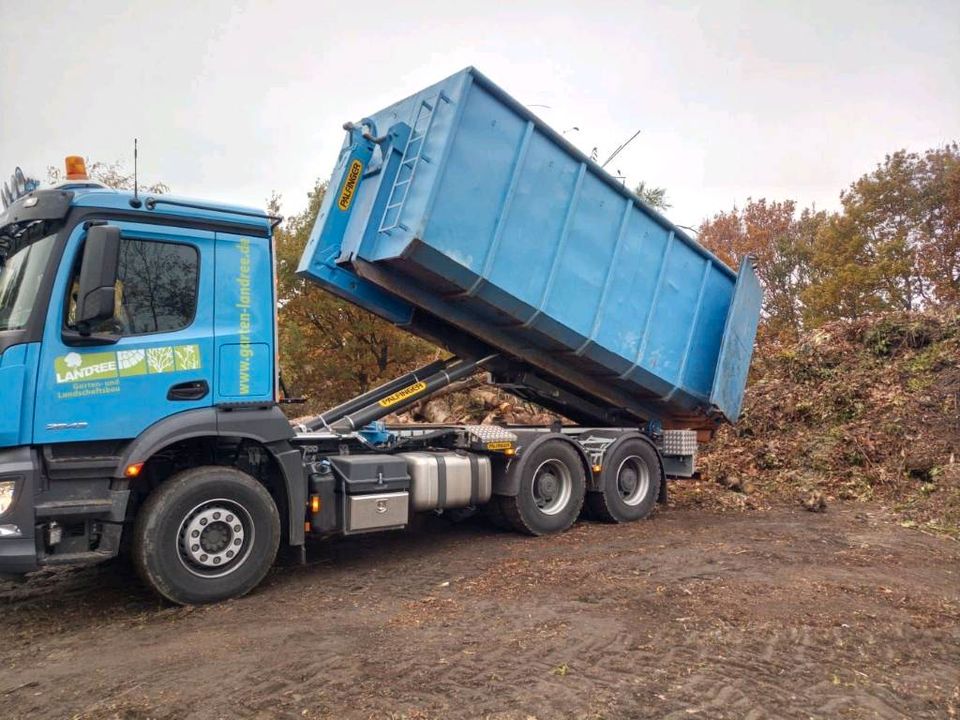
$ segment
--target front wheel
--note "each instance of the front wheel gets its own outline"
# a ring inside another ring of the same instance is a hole
[[[280,519],[275,503],[266,488],[249,475],[233,468],[214,466],[202,466],[178,473],[167,480],[149,496],[140,510],[134,527],[133,560],[139,574],[146,584],[168,600],[180,604],[198,604],[214,602],[245,594],[260,582],[273,564],[280,541]]]

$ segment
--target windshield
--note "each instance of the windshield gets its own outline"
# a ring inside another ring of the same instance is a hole
[[[0,270],[0,331],[23,329],[26,326],[38,294],[41,283],[56,236],[51,234],[32,242],[6,257]]]

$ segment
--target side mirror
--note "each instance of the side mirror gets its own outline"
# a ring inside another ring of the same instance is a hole
[[[98,225],[88,228],[84,247],[80,274],[76,308],[75,321],[82,334],[90,334],[86,328],[95,323],[111,319],[114,315],[120,244],[120,228],[108,225]]]

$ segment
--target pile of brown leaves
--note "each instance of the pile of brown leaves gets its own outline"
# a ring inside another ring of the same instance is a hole
[[[821,327],[795,344],[760,347],[754,357],[742,418],[736,426],[723,428],[700,459],[704,479],[748,495],[758,494],[765,498],[798,498],[819,509],[832,499],[874,500],[894,506],[907,523],[960,537],[960,314],[957,310],[937,313],[899,313]]]

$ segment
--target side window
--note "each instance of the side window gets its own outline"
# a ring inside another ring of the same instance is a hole
[[[94,332],[108,332],[124,336],[177,331],[191,324],[196,310],[199,273],[199,256],[195,247],[183,244],[123,238],[120,247],[116,301],[114,318],[93,329]],[[79,271],[78,267],[71,283],[67,309],[67,326],[74,327]]]

